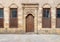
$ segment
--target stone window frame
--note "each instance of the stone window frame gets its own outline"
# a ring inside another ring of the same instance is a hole
[[[9,28],[11,28],[10,26],[10,10],[11,8],[16,8],[17,9],[17,27],[14,27],[14,28],[18,28],[18,6],[15,3],[13,3],[9,6]],[[13,27],[12,28],[13,28]]]
[[[0,8],[3,9],[3,27],[0,28],[4,28],[4,7],[0,2]]]
[[[57,14],[57,9],[60,8],[60,2],[58,5],[57,3],[56,10],[56,16]],[[57,15],[56,17],[56,28],[60,28],[60,27],[57,27]]]
[[[51,29],[52,26],[51,25],[53,24],[51,22],[52,22],[51,19],[53,17],[51,16],[51,5],[48,3],[43,4],[43,6],[42,6],[42,14],[43,14],[43,8],[50,8],[50,28],[48,28],[48,29]],[[43,16],[42,16],[42,21],[43,21]],[[43,23],[42,24],[42,28],[45,29],[43,28]],[[47,29],[47,28],[46,29]]]

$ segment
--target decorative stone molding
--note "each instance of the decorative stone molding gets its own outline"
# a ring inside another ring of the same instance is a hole
[[[60,4],[58,4],[56,8],[60,8]]]
[[[43,5],[43,8],[51,8],[50,4],[47,3]]]
[[[2,4],[0,4],[0,8],[4,8]]]
[[[26,17],[28,14],[32,14],[34,17],[34,33],[37,33],[37,29],[38,27],[37,23],[38,11],[37,13],[38,9],[38,5],[36,4],[23,4],[23,9],[24,21],[24,31],[26,31]]]
[[[37,8],[39,4],[36,4],[26,3],[21,4],[24,5],[22,6],[26,8],[30,7],[31,8],[32,7]]]
[[[24,11],[24,15],[27,16],[28,14],[32,14],[34,17],[35,13],[35,9],[32,9],[28,8],[30,9],[26,8]]]
[[[9,8],[18,8],[18,6],[17,5],[13,3],[13,4],[10,5]]]

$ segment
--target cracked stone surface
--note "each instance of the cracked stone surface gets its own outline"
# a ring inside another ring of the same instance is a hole
[[[47,34],[0,34],[0,42],[60,42],[60,35]]]

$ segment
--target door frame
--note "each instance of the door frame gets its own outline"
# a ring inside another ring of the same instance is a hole
[[[38,21],[37,17],[37,13],[36,15],[32,13],[29,13],[25,14],[24,15],[24,20],[23,18],[24,23],[23,21],[24,29],[23,27],[24,33],[28,33],[30,32],[26,32],[26,16],[29,14],[32,14],[34,17],[34,32],[32,33],[37,33],[38,31],[38,22],[36,21]]]
[[[34,33],[38,33],[38,4],[30,4],[26,5],[28,4],[23,4],[23,26],[24,24],[23,29],[24,33],[26,33],[26,17],[28,14],[32,14],[34,17]]]

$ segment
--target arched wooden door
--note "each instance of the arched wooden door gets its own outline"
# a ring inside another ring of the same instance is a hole
[[[32,14],[28,14],[26,18],[26,32],[34,32],[34,16]]]

